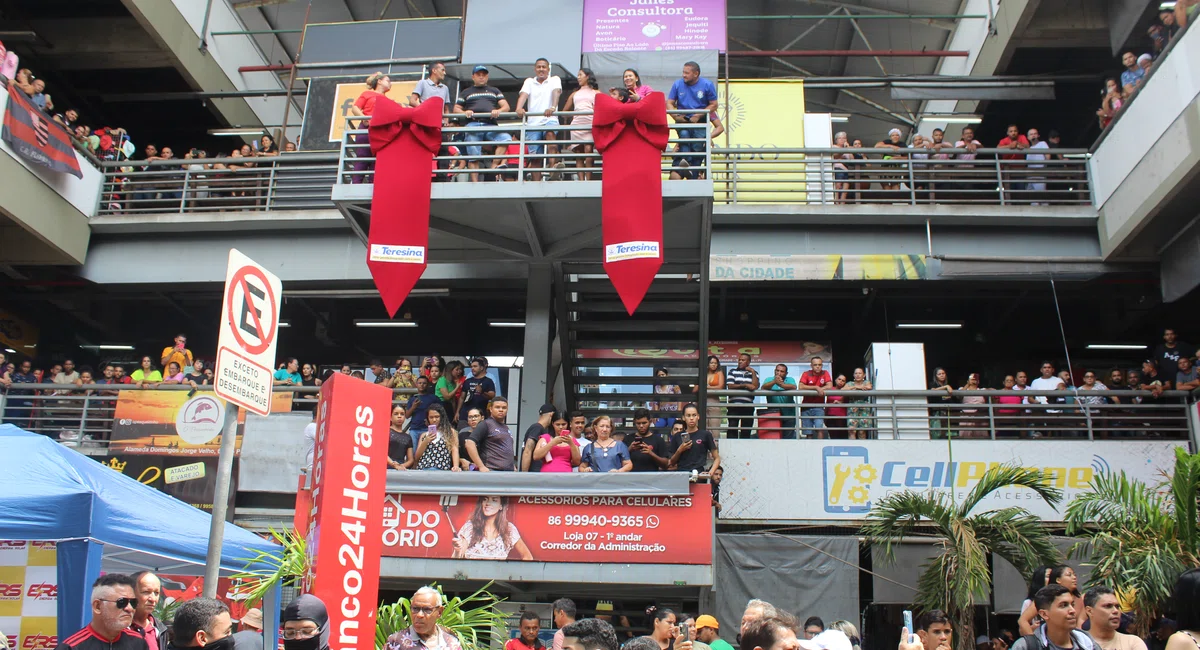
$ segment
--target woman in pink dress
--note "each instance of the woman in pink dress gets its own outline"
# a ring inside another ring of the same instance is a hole
[[[535,458],[544,460],[540,472],[570,472],[581,463],[581,453],[578,443],[571,435],[568,421],[562,412],[556,412],[553,417],[552,424],[553,436],[549,433],[542,434],[533,454]]]
[[[590,112],[594,110],[594,104],[598,89],[598,84],[592,70],[588,68],[581,68],[576,75],[580,88],[569,97],[564,107],[564,111],[573,111]],[[570,130],[570,139],[574,142],[567,148],[575,153],[584,154],[591,154],[594,149],[592,142],[592,131],[588,129]],[[593,165],[593,160],[590,156],[575,159],[579,180],[592,180],[592,175],[590,169]],[[590,126],[593,122],[593,115],[575,115],[570,122],[572,126],[586,125]]]

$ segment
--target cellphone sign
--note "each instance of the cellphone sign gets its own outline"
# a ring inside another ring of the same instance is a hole
[[[280,279],[237,250],[230,249],[222,307],[215,374],[214,391],[218,396],[260,415],[269,415],[271,408],[272,374],[275,361],[282,288]]]

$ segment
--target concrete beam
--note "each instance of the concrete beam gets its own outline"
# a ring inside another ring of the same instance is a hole
[[[0,213],[12,220],[0,229],[0,259],[6,264],[82,264],[86,258],[90,236],[87,217],[10,155],[0,152],[0,175],[5,191],[0,192]],[[78,181],[73,176],[68,181]]]
[[[518,423],[522,431],[537,420],[539,407],[549,398],[550,390],[547,380],[550,368],[550,347],[553,339],[551,329],[554,318],[553,303],[553,267],[549,264],[531,264],[529,270],[529,275],[526,287],[526,304],[523,354],[525,358],[524,370],[521,374],[519,414]]]

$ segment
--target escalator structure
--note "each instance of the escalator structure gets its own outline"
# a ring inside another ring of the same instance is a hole
[[[600,264],[562,263],[556,289],[565,387],[571,407],[583,411],[590,421],[601,413],[613,417],[615,431],[631,431],[634,412],[637,408],[650,407],[652,420],[679,417],[684,404],[702,399],[702,364],[706,355],[707,323],[705,266],[697,260],[664,264],[633,317],[628,314]],[[655,394],[655,386],[679,387],[679,394]],[[654,378],[656,369],[666,369],[667,378]]]

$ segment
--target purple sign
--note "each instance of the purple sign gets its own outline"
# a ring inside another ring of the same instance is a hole
[[[726,50],[726,0],[584,0],[583,52],[594,52],[696,50]]]

